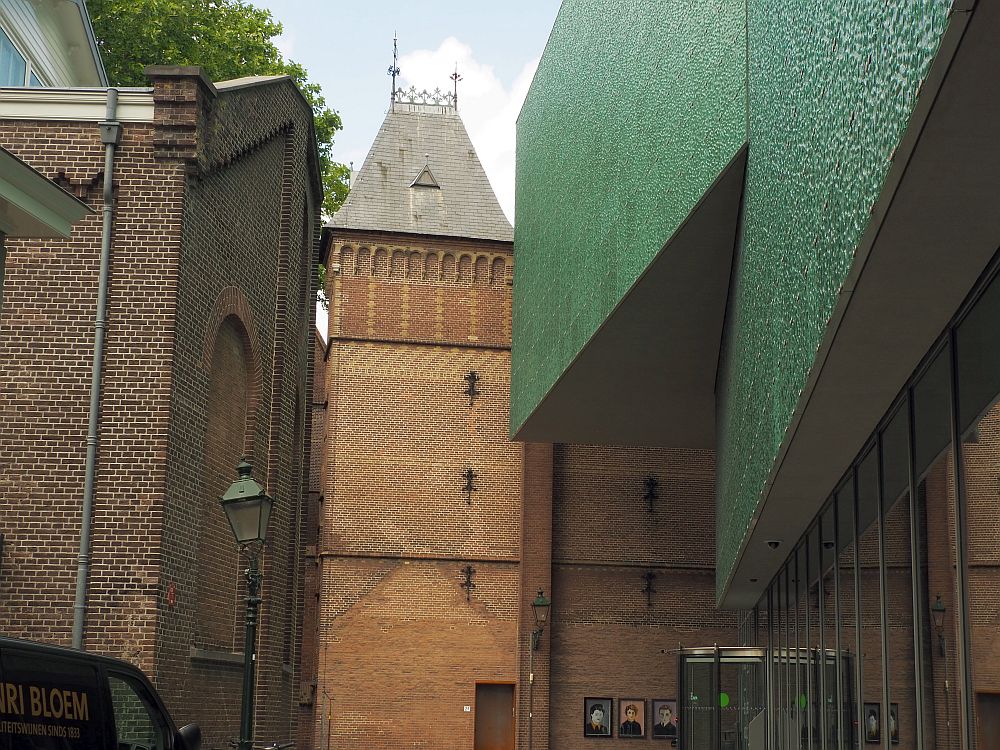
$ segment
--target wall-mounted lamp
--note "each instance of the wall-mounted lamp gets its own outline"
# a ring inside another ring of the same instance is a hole
[[[472,406],[475,398],[482,393],[477,388],[477,384],[481,379],[476,371],[473,370],[464,376],[464,380],[467,382],[467,386],[464,392],[469,398],[469,406]]]
[[[544,590],[539,589],[538,594],[531,605],[536,626],[531,634],[531,648],[528,655],[529,661],[528,700],[529,704],[528,717],[528,750],[532,750],[533,734],[533,696],[534,674],[533,666],[534,652],[539,649],[542,635],[550,612],[551,602],[544,594]]]
[[[644,493],[643,498],[648,504],[649,513],[652,513],[654,509],[654,503],[659,497],[658,491],[659,485],[659,481],[656,476],[650,475],[644,479]]]
[[[467,504],[471,505],[472,493],[478,490],[474,483],[477,477],[477,473],[471,468],[467,468],[462,475],[464,479],[463,491],[466,495]]]
[[[543,633],[551,607],[551,601],[544,594],[544,590],[539,589],[537,596],[531,605],[536,626],[532,633],[532,651],[539,649],[541,636]]]
[[[947,609],[943,602],[940,594],[938,594],[934,603],[931,607],[931,613],[934,626],[938,636],[939,648],[939,652],[942,657],[946,655],[946,646],[943,634],[944,620]]]

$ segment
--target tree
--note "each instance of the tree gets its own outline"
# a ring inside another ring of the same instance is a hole
[[[324,195],[323,211],[331,216],[345,200],[348,190],[349,169],[333,160],[331,154],[335,133],[343,127],[339,114],[328,107],[318,85],[309,81],[307,71],[300,65],[284,58],[272,40],[282,33],[282,26],[272,18],[270,11],[256,8],[241,0],[88,0],[88,8],[109,80],[116,86],[148,86],[143,70],[149,64],[201,66],[212,80],[218,81],[254,75],[290,75],[313,108]]]

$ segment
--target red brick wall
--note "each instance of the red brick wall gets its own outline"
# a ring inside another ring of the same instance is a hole
[[[531,604],[539,591],[552,599],[553,467],[553,446],[548,444],[523,444],[523,454],[520,605],[518,646],[519,650],[518,709],[518,747],[548,748],[548,733],[551,679],[551,627],[545,626],[540,633],[537,650],[531,651],[533,632],[538,627]]]
[[[309,422],[299,394],[308,394],[312,323],[311,301],[301,279],[311,276],[317,198],[310,177],[311,113],[288,81],[215,94],[195,73],[155,73],[156,123],[125,125],[115,167],[116,216],[114,229],[86,641],[89,649],[132,659],[153,676],[179,723],[195,720],[204,725],[206,747],[222,747],[238,730],[240,667],[232,663],[231,649],[211,648],[213,659],[195,658],[191,649],[206,647],[198,627],[198,550],[232,559],[201,578],[204,605],[214,591],[232,612],[231,639],[240,638],[239,566],[229,540],[200,545],[206,515],[221,514],[217,501],[225,464],[243,447],[253,447],[256,476],[277,500],[267,555],[258,690],[258,738],[272,740],[290,738],[297,664],[284,639],[298,541],[296,533],[307,467],[296,463]],[[4,633],[61,643],[69,642],[79,529],[99,252],[103,151],[96,123],[0,121],[0,138],[11,151],[90,202],[99,212],[78,225],[70,241],[9,241],[5,306],[0,317],[0,444],[1,530],[9,542],[0,589],[0,626]],[[210,383],[218,325],[231,312],[246,326],[254,361],[251,393],[212,395]],[[245,426],[227,406],[246,402]]]
[[[301,748],[313,748],[317,707],[323,703],[317,692],[319,641],[319,620],[320,574],[318,551],[319,534],[323,504],[322,468],[325,443],[327,404],[325,393],[325,342],[317,330],[313,338],[313,383],[311,409],[311,445],[308,494],[302,519],[301,534],[304,553],[302,557],[302,605],[300,670],[296,745]]]
[[[4,302],[0,323],[0,489],[0,526],[7,543],[0,587],[0,628],[6,634],[69,645],[80,533],[91,368],[99,270],[104,151],[96,123],[5,121],[0,121],[0,139],[9,150],[77,194],[98,211],[74,227],[72,240],[8,240]],[[154,158],[151,125],[129,124],[124,127],[115,170],[116,218],[110,280],[98,471],[96,481],[88,618],[84,637],[88,648],[133,660],[147,670],[155,670],[155,629],[161,594],[159,570],[169,414],[172,312],[184,182],[182,166]]]
[[[510,330],[509,244],[346,233],[334,234],[329,279],[331,346],[326,364],[328,413],[323,480],[323,517],[319,548],[322,572],[315,737],[316,747],[471,747],[473,739],[475,695],[476,682],[515,682],[520,531],[521,449],[507,440]],[[470,407],[464,377],[471,370],[478,372],[480,394]],[[476,471],[471,501],[463,490],[465,468]],[[467,596],[462,568],[472,565],[474,590]]]
[[[714,609],[714,457],[712,452],[638,448],[605,448],[558,445],[554,455],[552,582],[550,748],[583,747],[584,698],[611,697],[614,705],[615,736],[601,745],[628,745],[629,740],[617,740],[618,698],[677,699],[677,648],[737,644],[737,613]],[[658,496],[651,512],[644,497],[646,476],[658,478]],[[650,605],[644,592],[646,571],[655,574]]]

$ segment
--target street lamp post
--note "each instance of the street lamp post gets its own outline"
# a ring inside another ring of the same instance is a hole
[[[540,589],[537,596],[531,605],[536,626],[531,633],[531,640],[529,654],[529,712],[528,735],[528,750],[532,750],[533,736],[533,686],[534,682],[533,661],[533,653],[540,648],[541,639],[551,606],[551,601],[544,595],[544,591]]]
[[[257,628],[262,576],[259,566],[259,556],[265,544],[267,527],[273,504],[273,500],[251,476],[252,467],[244,458],[237,468],[239,478],[233,482],[221,498],[221,503],[241,551],[247,554],[249,561],[245,574],[247,584],[243,682],[240,734],[237,746],[240,750],[251,750],[253,742],[253,726]]]

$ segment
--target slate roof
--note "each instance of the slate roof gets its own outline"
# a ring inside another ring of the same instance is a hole
[[[434,104],[397,103],[387,116],[360,170],[354,179],[347,199],[329,225],[336,228],[385,231],[508,241],[513,241],[513,228],[503,213],[459,115],[453,107]],[[417,180],[426,166],[433,179]]]

